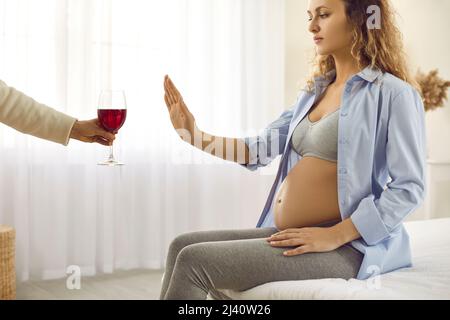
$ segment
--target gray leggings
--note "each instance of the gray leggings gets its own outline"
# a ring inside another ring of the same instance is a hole
[[[347,244],[331,252],[319,253],[307,253],[302,255],[287,257],[282,255],[286,248],[273,247],[264,239],[279,231],[275,228],[254,228],[256,229],[236,230],[201,231],[183,234],[175,238],[170,245],[160,298],[168,300],[205,300],[209,292],[214,298],[228,299],[215,289],[228,289],[236,291],[244,291],[262,284],[270,282],[330,278],[343,278],[347,280],[356,277],[364,255]]]

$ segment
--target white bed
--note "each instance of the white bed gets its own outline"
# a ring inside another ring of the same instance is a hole
[[[450,218],[433,220],[406,222],[405,226],[410,236],[413,256],[413,267],[405,268],[364,281],[353,279],[348,281],[343,279],[329,279],[298,281],[286,281],[269,283],[241,292],[226,290],[220,290],[224,295],[234,300],[275,300],[283,299],[288,300],[311,299],[437,299],[450,299]],[[208,294],[208,300],[215,300],[212,296]]]

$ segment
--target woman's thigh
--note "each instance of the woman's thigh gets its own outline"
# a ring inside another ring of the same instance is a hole
[[[308,253],[296,256],[287,257],[282,254],[287,248],[272,247],[265,239],[245,239],[243,240],[233,240],[198,243],[187,246],[178,254],[177,264],[188,265],[191,270],[196,270],[193,276],[201,276],[203,281],[208,281],[211,289],[228,289],[238,291],[243,291],[268,282],[331,278],[339,278],[348,279],[356,277],[362,261],[363,255],[348,245],[343,246],[331,252],[319,253]]]
[[[274,227],[269,227],[265,228],[236,229],[199,231],[184,233],[177,236],[171,243],[171,250],[178,252],[185,247],[192,244],[204,242],[223,241],[253,239],[266,238],[280,231]],[[316,225],[315,227],[330,227],[341,221],[333,221]]]
[[[173,251],[178,252],[185,247],[192,244],[207,242],[223,241],[267,238],[279,231],[275,228],[253,228],[251,229],[244,229],[222,230],[202,231],[198,231],[180,234],[172,241],[170,250]]]

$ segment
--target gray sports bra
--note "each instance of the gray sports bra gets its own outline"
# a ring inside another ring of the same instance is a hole
[[[339,114],[340,107],[332,113],[325,116],[317,122],[311,122],[309,118],[309,114],[301,121],[295,129],[292,136],[291,141],[292,148],[300,155],[303,157],[308,156],[312,156],[337,163],[337,142],[338,136]]]

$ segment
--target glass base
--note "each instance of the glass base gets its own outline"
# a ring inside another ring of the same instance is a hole
[[[125,164],[121,162],[114,160],[107,160],[107,161],[100,163],[97,164],[100,166],[112,166],[110,167],[119,166],[124,166]]]

